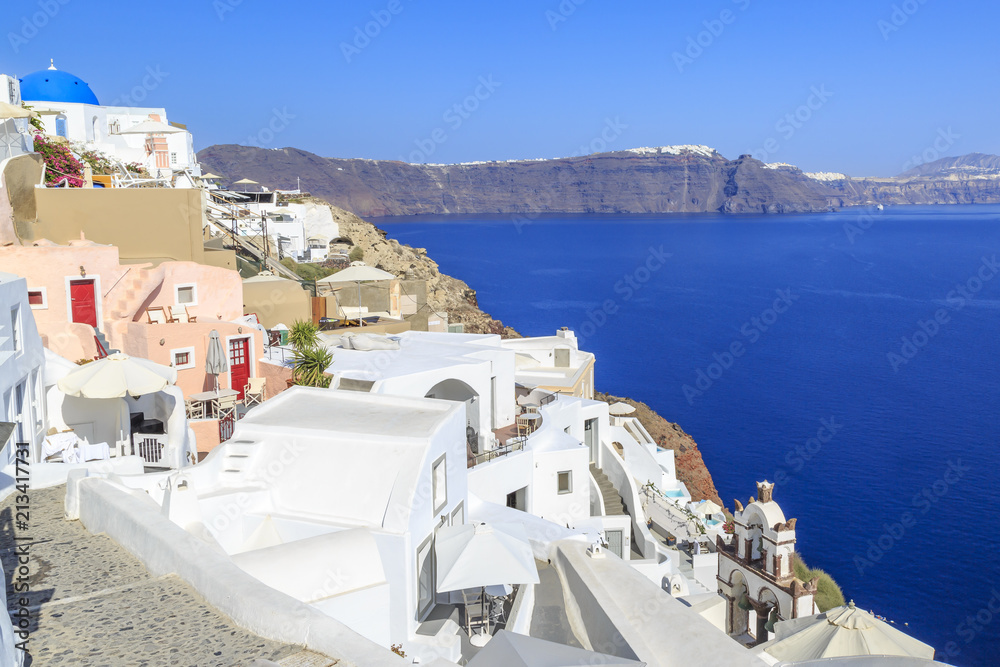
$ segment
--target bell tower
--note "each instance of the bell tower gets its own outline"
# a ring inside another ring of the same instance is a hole
[[[814,597],[816,589],[816,580],[807,584],[795,579],[793,565],[796,519],[786,519],[780,507],[774,500],[774,484],[766,480],[757,483],[757,496],[750,498],[746,506],[735,500],[734,531],[730,542],[718,538],[719,566],[718,579],[720,593],[728,598],[727,629],[731,635],[758,643],[765,641],[775,622],[815,613]]]

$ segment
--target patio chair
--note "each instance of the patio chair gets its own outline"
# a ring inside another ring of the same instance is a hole
[[[491,627],[496,627],[498,624],[506,622],[505,602],[505,597],[495,596],[490,599],[489,619]]]
[[[146,309],[147,320],[149,324],[166,324],[169,320],[167,314],[162,306],[153,306]]]
[[[470,637],[473,635],[474,629],[483,629],[488,632],[489,617],[488,613],[484,613],[483,604],[483,595],[481,591],[476,589],[470,590],[462,590],[462,595],[465,612],[466,630]]]
[[[227,417],[231,415],[235,416],[238,399],[237,395],[221,396],[212,400],[215,416],[220,419]]]
[[[170,317],[175,322],[185,323],[189,321],[186,311],[186,307],[182,306],[175,306],[169,306]]]
[[[244,387],[244,404],[247,408],[254,404],[259,405],[264,399],[264,391],[266,379],[262,377],[249,378],[247,385]]]
[[[197,316],[193,315],[190,310],[190,307],[185,305],[184,310],[187,320],[187,322],[191,323],[195,323],[197,320]]]
[[[203,419],[205,416],[205,406],[204,402],[187,398],[185,400],[186,412],[188,419]]]

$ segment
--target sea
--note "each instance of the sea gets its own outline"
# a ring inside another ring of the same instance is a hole
[[[746,504],[761,479],[776,482],[774,497],[788,518],[798,518],[796,549],[810,566],[829,571],[849,598],[937,649],[938,660],[957,665],[997,665],[1000,652],[1000,230],[1000,206],[949,205],[852,209],[820,214],[752,215],[690,214],[654,215],[583,215],[413,216],[372,220],[400,242],[425,248],[443,272],[464,280],[478,293],[479,307],[528,336],[551,335],[562,326],[576,331],[582,348],[595,353],[597,390],[641,400],[694,436],[727,508],[737,499]]]

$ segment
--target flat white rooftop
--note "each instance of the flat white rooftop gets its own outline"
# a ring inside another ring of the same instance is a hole
[[[330,347],[334,352],[334,362],[327,371],[342,377],[372,381],[418,374],[457,365],[480,364],[499,353],[504,353],[499,336],[490,334],[479,335],[418,332],[407,331],[390,337],[399,340],[400,349],[362,351]],[[331,337],[330,343],[339,344],[338,337]]]
[[[290,432],[312,430],[370,437],[390,436],[396,438],[407,438],[425,436],[436,431],[452,412],[461,406],[454,403],[429,399],[370,394],[314,388],[294,387],[254,408],[240,421],[239,425],[275,428]]]

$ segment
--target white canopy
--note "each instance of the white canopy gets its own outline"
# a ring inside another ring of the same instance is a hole
[[[485,647],[478,652],[469,663],[469,667],[583,667],[587,666],[622,667],[643,667],[646,663],[594,652],[500,629]]]
[[[695,512],[702,515],[711,516],[722,511],[722,507],[710,500],[706,499],[695,507]]]
[[[435,542],[435,552],[437,560],[437,591],[443,592],[505,584],[529,584],[540,583],[532,550],[524,527],[520,524],[494,524],[476,523],[443,527],[438,530]]]
[[[616,416],[624,416],[635,412],[635,408],[623,402],[617,402],[610,406],[609,411],[610,414]]]
[[[0,119],[6,119],[29,118],[37,116],[39,115],[21,106],[14,105],[4,102],[0,102]]]
[[[374,267],[366,266],[352,266],[317,281],[319,283],[331,283],[364,282],[388,280],[395,279],[395,275]]]
[[[132,357],[122,353],[115,353],[103,359],[86,364],[72,371],[58,381],[58,388],[67,395],[99,399],[120,398],[129,395],[134,397],[157,392],[176,382],[177,370],[142,358]]]
[[[186,131],[162,122],[149,120],[138,124],[132,127],[120,130],[117,134],[123,135],[134,134],[163,134],[180,133]]]
[[[775,639],[764,648],[769,654],[780,660],[795,662],[817,659],[864,655],[877,655],[900,656],[934,659],[934,648],[915,639],[861,609],[857,609],[853,602],[817,615],[780,622],[775,625]]]

